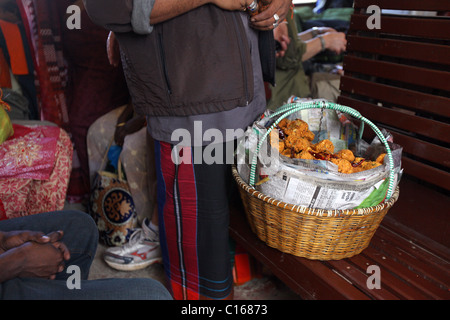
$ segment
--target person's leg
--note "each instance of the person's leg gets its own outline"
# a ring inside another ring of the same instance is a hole
[[[62,240],[68,248],[71,256],[70,260],[66,262],[66,266],[75,265],[79,267],[81,271],[81,279],[87,279],[92,261],[95,256],[98,242],[98,230],[92,218],[86,213],[79,211],[59,211],[55,212],[44,213],[0,221],[0,231],[27,230],[40,231],[46,234],[55,231],[62,230],[64,233]],[[65,270],[57,275],[57,279],[66,279],[69,275]]]
[[[25,279],[17,278],[0,284],[0,299],[5,300],[172,300],[171,296],[161,283],[153,279],[147,278],[134,278],[86,280],[82,280],[78,289],[76,288],[70,289],[72,282],[70,278],[68,281],[62,280],[53,280],[34,278],[27,278]]]
[[[140,299],[171,299],[170,294],[160,283],[152,279],[109,279],[87,280],[90,266],[95,255],[98,242],[98,230],[93,220],[88,214],[78,211],[63,211],[46,213],[0,221],[0,231],[27,230],[41,231],[47,233],[60,230],[64,231],[63,241],[67,246],[71,254],[70,260],[66,262],[66,268],[53,280],[35,278],[13,279],[0,284],[0,298],[5,299],[91,299],[129,299],[133,300]],[[67,272],[67,266],[77,266],[81,269],[78,280],[75,272]],[[71,289],[69,288],[79,280],[80,289]]]
[[[171,159],[172,145],[161,142],[155,142],[156,165],[158,178],[157,185],[161,248],[163,252],[163,259],[168,281],[168,286],[175,299],[224,299],[230,297],[232,290],[232,280],[230,261],[230,253],[228,245],[228,222],[229,216],[228,209],[226,173],[230,166],[223,164],[202,164],[185,163],[175,164]],[[191,152],[191,148],[185,148],[183,152]],[[184,160],[187,155],[183,154]]]

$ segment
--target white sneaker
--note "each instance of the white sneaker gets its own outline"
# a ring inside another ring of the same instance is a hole
[[[112,247],[105,250],[104,257],[105,262],[112,268],[123,271],[130,271],[142,269],[154,263],[162,263],[162,257],[159,239],[159,234],[148,227],[148,221],[146,218],[142,224],[142,228],[137,229],[130,237],[128,243],[127,243],[120,247]]]

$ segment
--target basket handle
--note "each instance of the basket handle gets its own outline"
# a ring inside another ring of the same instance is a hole
[[[275,112],[269,115],[268,118],[272,118],[278,116],[278,115],[291,110],[298,107],[298,104],[302,102],[298,102],[296,103],[292,103],[284,105],[275,110]],[[362,139],[363,134],[364,130],[364,122],[361,122],[359,129],[358,135],[359,139]],[[357,111],[357,110],[351,109],[360,116],[362,115]],[[322,105],[321,108],[324,108],[324,105]],[[327,103],[326,101],[322,101],[322,102]],[[318,103],[318,101],[317,101],[313,103]],[[306,103],[310,103],[312,102],[308,102]]]
[[[299,102],[285,105],[277,110],[275,114],[282,114],[268,129],[261,139],[256,148],[255,155],[252,159],[249,184],[252,187],[254,187],[255,181],[256,164],[257,162],[258,154],[262,145],[269,134],[277,125],[281,120],[293,113],[301,110],[315,108],[323,108],[340,111],[349,114],[359,120],[368,124],[376,134],[382,143],[384,144],[389,161],[389,181],[386,200],[390,199],[393,193],[394,181],[394,164],[391,150],[384,136],[378,128],[369,120],[361,115],[359,112],[352,108],[345,106],[325,101],[313,101],[311,102]],[[271,115],[272,118],[275,115]]]

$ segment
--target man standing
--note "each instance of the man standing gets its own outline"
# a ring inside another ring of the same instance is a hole
[[[84,0],[87,11],[93,21],[114,32],[120,44],[122,61],[133,103],[136,111],[147,116],[148,130],[155,140],[156,167],[158,176],[158,200],[161,248],[170,290],[175,299],[221,299],[232,298],[232,279],[228,243],[228,196],[231,176],[230,164],[225,161],[206,162],[201,156],[214,145],[215,152],[223,151],[224,160],[238,135],[228,139],[227,131],[240,132],[252,123],[266,108],[263,74],[259,38],[261,31],[272,31],[285,16],[291,4],[291,0],[274,0],[264,12],[252,17],[245,11],[251,0]],[[187,139],[174,135],[175,130],[190,133]],[[220,133],[213,136],[225,138],[212,140],[211,132]],[[275,55],[274,51],[267,54],[269,58]]]

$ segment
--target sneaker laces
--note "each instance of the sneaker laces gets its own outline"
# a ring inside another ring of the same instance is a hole
[[[145,235],[142,228],[139,228],[135,230],[130,237],[127,243],[124,244],[123,248],[126,249],[133,247],[133,246],[144,238],[145,238]]]
[[[137,243],[145,239],[151,242],[157,242],[159,241],[157,236],[158,236],[156,232],[150,228],[148,226],[145,231],[144,228],[138,228],[133,232],[128,241],[123,247],[125,250],[130,248],[134,246]],[[150,232],[155,235],[154,236],[153,238],[149,233]]]

